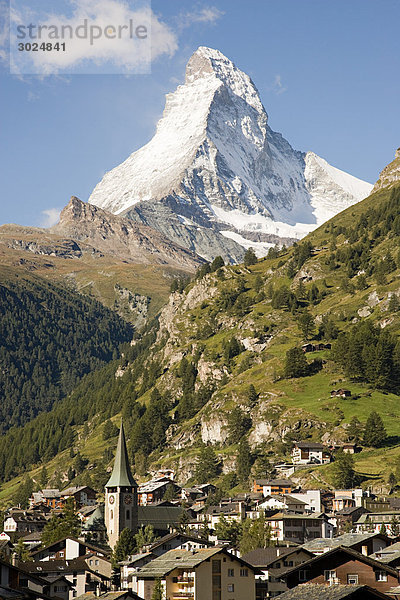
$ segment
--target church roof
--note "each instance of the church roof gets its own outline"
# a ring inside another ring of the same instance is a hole
[[[122,421],[121,420],[121,425],[113,470],[111,476],[105,487],[138,487],[132,475],[129,463],[124,432]]]

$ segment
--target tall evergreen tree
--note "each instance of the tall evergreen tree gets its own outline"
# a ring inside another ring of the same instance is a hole
[[[372,411],[369,416],[366,423],[364,433],[364,437],[363,442],[365,446],[374,447],[381,447],[387,438],[387,434],[381,417],[376,411]]]
[[[244,437],[239,444],[237,459],[237,466],[236,468],[239,481],[244,484],[248,484],[248,480],[251,470],[252,460],[250,448],[247,440]]]
[[[218,474],[220,470],[220,463],[214,451],[211,446],[203,445],[200,451],[196,462],[195,477],[198,483],[206,483],[210,480],[215,478]]]
[[[132,531],[128,528],[124,528],[121,532],[117,542],[114,549],[113,556],[113,563],[116,564],[121,561],[125,560],[128,556],[134,554],[136,548],[136,544],[135,537]]]
[[[307,375],[309,371],[309,365],[307,361],[304,353],[301,348],[296,347],[288,350],[286,353],[284,372],[285,377],[289,378],[293,378],[300,377]]]

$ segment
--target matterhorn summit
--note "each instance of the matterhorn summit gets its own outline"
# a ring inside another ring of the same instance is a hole
[[[272,131],[268,124],[268,117],[253,81],[218,50],[201,47],[192,55],[187,65],[185,83],[167,96],[164,112],[151,141],[105,175],[90,197],[89,202],[101,208],[150,226],[166,235],[170,239],[209,260],[219,254],[229,261],[241,260],[245,248],[252,246],[260,256],[265,254],[270,246],[299,239],[342,210],[366,197],[372,189],[371,185],[333,167],[314,153],[295,151],[281,135]]]

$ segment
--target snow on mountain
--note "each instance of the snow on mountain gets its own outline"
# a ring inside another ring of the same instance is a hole
[[[229,260],[240,260],[244,247],[253,246],[259,255],[264,254],[270,246],[300,238],[343,209],[363,199],[370,193],[372,186],[333,167],[312,152],[305,153],[297,151],[278,133],[273,132],[268,125],[268,117],[253,81],[218,50],[201,47],[192,55],[187,65],[185,82],[173,93],[167,95],[165,109],[152,140],[103,177],[92,193],[89,203],[154,227],[176,242],[209,259],[219,253]]]

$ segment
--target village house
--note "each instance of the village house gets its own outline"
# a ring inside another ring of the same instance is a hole
[[[363,498],[368,496],[369,492],[362,490],[362,488],[356,488],[354,489],[338,489],[334,491],[334,496],[332,506],[333,511],[340,511],[346,508],[357,507],[363,506]]]
[[[322,554],[340,546],[352,549],[367,556],[382,550],[393,543],[392,541],[386,534],[364,533],[359,534],[355,533],[346,533],[330,539],[322,538],[311,540],[305,543],[303,547],[316,555]]]
[[[330,343],[324,344],[326,343],[317,343],[313,344],[311,343],[307,343],[301,346],[301,347],[304,353],[319,351],[325,350],[327,349],[331,349],[331,345]]]
[[[331,398],[336,397],[344,398],[351,397],[351,390],[341,388],[337,390],[332,390],[330,393]]]
[[[24,510],[13,508],[6,513],[3,525],[3,532],[9,534],[14,532],[23,533],[41,532],[46,524],[47,522],[46,516],[35,510]]]
[[[400,511],[389,511],[391,512],[379,513],[366,513],[361,515],[354,525],[357,533],[367,532],[378,533],[384,530],[390,535],[398,535],[398,531],[400,524]],[[392,533],[392,526],[394,530]]]
[[[253,482],[253,493],[262,493],[264,497],[275,495],[290,494],[295,487],[293,483],[289,480],[285,479],[255,479]]]
[[[337,524],[337,530],[338,534],[345,533],[349,528],[353,529],[355,523],[357,522],[361,515],[368,512],[364,507],[353,506],[353,507],[346,508],[339,511],[335,512],[335,517]]]
[[[313,554],[301,547],[287,546],[272,546],[267,548],[259,548],[248,553],[242,556],[243,560],[255,567],[259,569],[259,574],[255,574],[256,582],[256,600],[263,600],[267,598],[272,598],[282,593],[288,589],[286,584],[281,578],[282,573],[291,567],[296,566],[312,558]]]
[[[243,502],[229,502],[227,503],[221,503],[220,505],[208,507],[204,513],[198,516],[199,520],[204,521],[208,524],[211,529],[215,529],[216,524],[217,524],[222,516],[229,521],[243,521],[246,517],[246,504]]]
[[[213,599],[224,600],[230,600],[234,598],[250,600],[255,600],[255,573],[257,569],[250,565],[242,559],[230,554],[225,548],[217,547],[190,551],[182,550],[172,550],[150,562],[138,571],[138,595],[145,600],[150,600],[157,580],[161,581],[165,597],[171,600],[187,599],[194,600],[209,600]]]
[[[294,464],[326,464],[331,462],[331,456],[328,450],[320,443],[308,442],[295,442],[291,452],[292,459]]]
[[[366,585],[382,593],[386,593],[391,588],[399,584],[398,573],[396,569],[352,549],[339,546],[321,555],[315,557],[287,571],[282,575],[290,589],[295,587],[301,583],[312,583],[330,586],[339,584],[346,585]]]
[[[33,492],[31,497],[29,501],[30,503],[30,508],[35,507],[33,506],[43,505],[53,509],[62,508],[61,494],[60,490],[56,489],[45,489],[37,492]]]
[[[184,534],[179,532],[175,532],[161,538],[152,544],[145,547],[143,553],[128,557],[128,560],[121,563],[121,587],[124,589],[130,589],[136,593],[138,592],[137,574],[139,569],[154,559],[172,550],[181,550],[192,551],[214,546],[214,544],[206,540]]]
[[[378,551],[371,555],[371,558],[378,560],[393,567],[400,567],[400,542],[396,542]]]
[[[106,551],[91,544],[82,541],[72,537],[66,537],[45,547],[32,552],[31,555],[34,561],[70,560],[90,554],[96,555],[99,557],[107,557]]]
[[[281,495],[267,496],[263,501],[258,504],[258,510],[272,511],[273,510],[288,510],[292,512],[297,512],[301,513],[305,512],[306,503],[288,494]]]
[[[302,490],[299,492],[291,493],[291,497],[297,500],[300,500],[305,503],[305,510],[307,511],[319,513],[324,511],[323,510],[321,490]]]
[[[334,529],[325,514],[308,514],[286,513],[281,512],[265,518],[270,525],[272,540],[285,541],[299,544],[303,544],[308,540],[323,537],[332,537]]]
[[[73,498],[75,503],[75,507],[78,509],[84,506],[92,506],[96,505],[97,493],[93,488],[86,486],[80,486],[76,487],[70,487],[66,489],[61,492],[61,501],[63,505],[69,498]]]
[[[96,590],[96,593],[86,593],[83,595],[76,598],[75,600],[143,600],[130,590],[121,590],[117,591],[98,593]]]
[[[65,577],[69,583],[68,588],[68,596],[63,600],[72,600],[76,597],[91,591],[107,590],[110,586],[111,566],[110,561],[108,568],[110,575],[106,575],[95,564],[96,557],[91,556],[75,558],[71,560],[56,560],[36,562],[24,562],[23,565],[24,572],[44,578],[49,581],[55,580],[61,576]],[[92,565],[88,564],[90,560],[94,561]]]
[[[166,477],[162,479],[152,480],[143,484],[138,487],[138,504],[141,506],[146,506],[149,504],[155,504],[161,501],[166,494],[167,490],[172,489],[174,495],[178,494],[181,490],[180,486]]]

